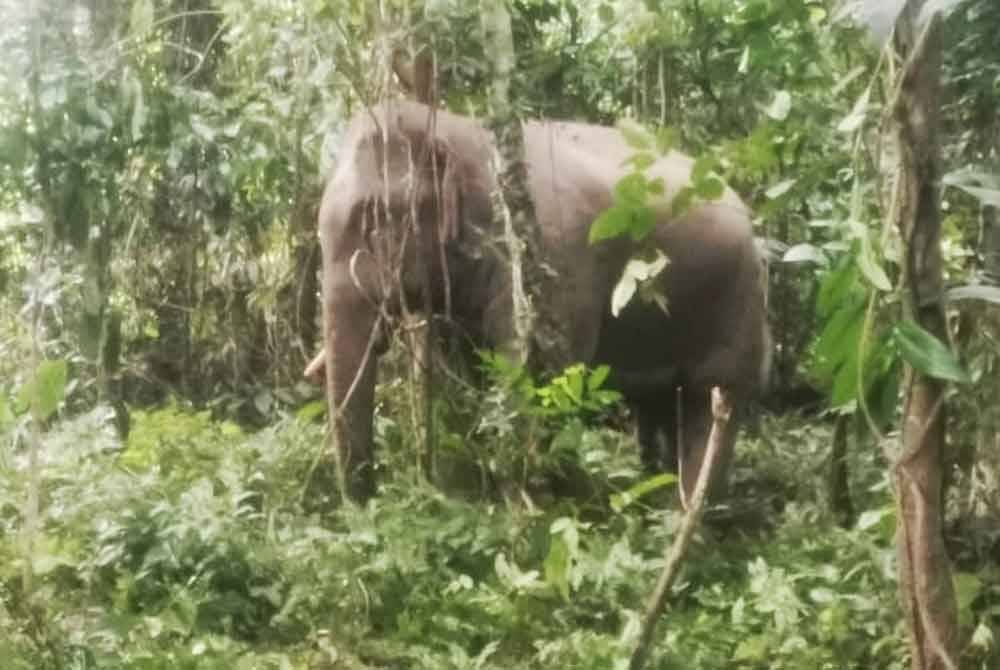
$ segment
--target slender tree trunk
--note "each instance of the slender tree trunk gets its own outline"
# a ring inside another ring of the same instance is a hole
[[[903,301],[905,314],[942,341],[948,341],[944,311],[940,242],[940,151],[938,133],[940,101],[941,23],[936,17],[922,28],[915,21],[926,0],[911,0],[897,23],[894,48],[902,66],[894,83],[895,94],[890,103],[891,141],[896,145],[899,161],[889,214],[903,241]],[[943,537],[942,466],[946,419],[943,383],[909,367],[906,371],[901,453],[892,470],[897,506],[897,552],[901,595],[909,629],[913,670],[940,670],[957,668],[958,629],[955,596]]]
[[[538,252],[540,237],[528,185],[524,157],[523,127],[510,92],[515,59],[510,15],[503,0],[482,0],[482,17],[486,52],[492,55],[491,121],[490,125],[496,137],[497,151],[494,168],[497,179],[497,189],[494,195],[494,214],[500,219],[509,256],[512,292],[512,332],[511,353],[522,363],[527,362],[536,341],[537,289]]]

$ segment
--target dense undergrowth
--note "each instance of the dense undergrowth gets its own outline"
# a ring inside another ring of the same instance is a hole
[[[620,432],[565,418],[550,395],[542,421],[558,416],[557,461],[540,461],[551,480],[586,480],[567,495],[548,495],[536,476],[516,498],[490,484],[525,465],[503,459],[502,411],[483,413],[476,448],[458,447],[462,435],[441,435],[441,466],[460,484],[446,491],[421,483],[412,450],[391,418],[376,420],[383,479],[378,497],[364,508],[316,506],[317,495],[305,487],[315,469],[324,428],[311,407],[255,433],[176,404],[135,414],[128,442],[119,443],[110,411],[99,409],[59,424],[43,441],[40,530],[28,538],[21,512],[29,484],[27,456],[5,449],[0,467],[0,652],[4,668],[280,669],[331,668],[624,668],[632,647],[644,604],[680,519],[670,489],[635,496],[641,476],[633,443]],[[852,456],[856,501],[865,511],[854,529],[840,530],[824,511],[822,479],[829,428],[815,421],[765,420],[742,441],[728,505],[712,510],[691,551],[658,636],[650,668],[733,669],[905,668],[907,651],[895,590],[891,502],[876,458]],[[991,602],[996,618],[998,579],[984,571],[960,576],[963,623],[988,635]],[[969,667],[989,667],[988,640],[968,650]],[[36,581],[33,598],[23,597],[24,556],[30,556]]]

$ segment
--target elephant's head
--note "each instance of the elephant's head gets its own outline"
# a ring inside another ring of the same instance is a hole
[[[450,278],[461,255],[455,253],[470,221],[489,218],[488,138],[478,125],[451,115],[437,120],[426,107],[399,103],[380,107],[356,118],[347,132],[338,154],[336,170],[325,189],[319,215],[319,230],[322,247],[327,396],[337,448],[351,497],[365,498],[373,492],[371,443],[375,363],[394,315],[406,309],[449,311],[454,297]]]

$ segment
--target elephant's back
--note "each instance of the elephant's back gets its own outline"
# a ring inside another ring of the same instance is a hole
[[[610,313],[611,294],[626,264],[639,248],[624,238],[590,245],[586,237],[595,218],[612,204],[613,185],[632,170],[627,159],[635,153],[616,129],[571,123],[530,124],[526,133],[526,150],[541,231],[552,257],[568,261],[559,268],[569,299],[578,301],[577,313],[601,315],[592,358],[611,364],[626,387],[634,383],[641,391],[673,380],[750,389],[758,386],[762,368],[766,368],[768,331],[765,320],[763,266],[753,236],[750,212],[737,195],[728,188],[719,200],[697,204],[681,216],[673,214],[669,200],[689,183],[694,160],[674,151],[643,171],[647,176],[663,178],[665,197],[652,203],[658,220],[651,240],[670,260],[660,279],[660,289],[668,302],[668,314],[655,305],[635,299],[617,318]],[[587,323],[570,324],[586,333]]]

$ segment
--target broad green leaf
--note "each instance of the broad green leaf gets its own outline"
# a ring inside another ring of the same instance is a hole
[[[630,217],[627,209],[619,206],[613,206],[600,214],[591,226],[588,236],[588,243],[593,244],[600,241],[614,238],[625,233],[629,227]]]
[[[790,112],[792,103],[791,94],[787,91],[781,90],[776,93],[772,102],[766,110],[766,114],[771,118],[778,121],[784,121]]]
[[[614,22],[615,18],[615,13],[613,7],[608,4],[601,4],[598,9],[598,18],[605,24],[610,24]]]
[[[915,369],[933,378],[960,383],[970,383],[971,379],[949,348],[936,337],[911,320],[904,320],[895,326],[893,333],[894,342],[898,345],[902,358]]]
[[[623,177],[614,184],[613,191],[613,197],[616,204],[632,205],[633,206],[644,204],[649,194],[649,183],[645,176],[639,173],[632,173]]]
[[[327,402],[324,400],[316,400],[305,405],[298,410],[296,414],[296,418],[299,422],[308,423],[323,414],[327,408]]]
[[[22,387],[20,394],[20,398],[23,405],[29,407],[36,421],[45,421],[55,412],[65,393],[67,377],[67,365],[65,360],[45,360],[40,363],[33,378]]]
[[[712,173],[696,183],[695,188],[696,193],[702,200],[711,201],[721,198],[725,191],[725,184],[722,179]]]
[[[865,315],[865,305],[863,300],[852,300],[826,315],[826,324],[815,342],[812,368],[815,375],[831,381],[839,368],[856,354],[858,341]]]
[[[543,563],[545,581],[558,592],[565,602],[569,602],[570,596],[569,574],[571,561],[568,547],[562,536],[558,534],[552,534],[549,550]]]
[[[875,253],[866,234],[862,239],[861,252],[858,257],[858,262],[859,268],[864,276],[875,288],[884,292],[888,292],[892,290],[892,285],[887,275],[875,257]]]
[[[859,340],[860,325],[852,338],[844,343],[853,341],[854,346],[844,347],[843,356],[837,365],[830,394],[830,407],[843,408],[857,402],[859,389],[858,384],[858,377],[860,366],[859,356],[860,352],[856,345]]]
[[[656,227],[656,217],[655,212],[651,207],[643,205],[632,210],[628,225],[628,231],[632,239],[638,242],[645,238]]]
[[[863,293],[858,285],[858,270],[855,264],[845,257],[837,268],[825,275],[821,284],[817,301],[817,311],[820,317],[827,317],[842,306],[845,301]]]
[[[645,495],[653,491],[675,483],[679,480],[675,474],[669,473],[662,473],[643,480],[623,492],[612,495],[610,499],[611,508],[616,512],[620,512],[633,503]]]
[[[589,393],[598,390],[604,383],[607,379],[610,373],[610,367],[606,365],[600,365],[592,371],[588,379],[587,387]]]

